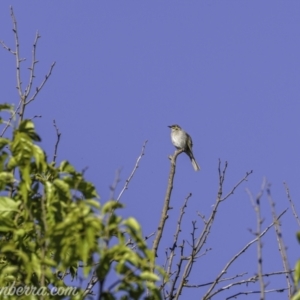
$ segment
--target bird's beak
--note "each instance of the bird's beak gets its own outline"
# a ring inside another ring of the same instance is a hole
[[[169,126],[167,127],[172,128],[174,126]]]

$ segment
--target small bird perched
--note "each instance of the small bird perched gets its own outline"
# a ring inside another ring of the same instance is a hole
[[[195,171],[199,171],[200,167],[197,163],[194,157],[192,150],[193,145],[192,140],[189,134],[184,131],[180,126],[175,124],[167,127],[171,128],[171,140],[174,146],[178,149],[184,149],[184,151],[189,157],[192,163],[193,167]]]

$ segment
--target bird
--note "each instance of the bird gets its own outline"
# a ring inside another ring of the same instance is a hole
[[[196,161],[192,151],[193,143],[191,138],[189,134],[182,129],[179,125],[175,124],[167,127],[171,128],[171,140],[174,146],[178,149],[184,149],[184,151],[189,157],[191,161],[193,167],[195,171],[199,171],[200,167]]]

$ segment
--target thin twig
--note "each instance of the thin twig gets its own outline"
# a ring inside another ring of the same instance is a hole
[[[120,181],[120,176],[121,170],[119,169],[117,170],[116,171],[115,178],[113,183],[110,187],[110,200],[114,200],[115,196],[115,191],[117,186]]]
[[[236,299],[239,295],[243,295],[256,294],[260,293],[260,291],[247,291],[243,292],[239,292],[231,296],[226,298],[226,300],[232,299]],[[284,288],[280,289],[275,289],[269,290],[265,290],[265,294],[266,293],[276,292],[281,293],[288,289],[287,288]]]
[[[144,240],[147,241],[150,237],[154,236],[155,232],[153,232],[148,235],[144,237]]]
[[[286,280],[287,282],[289,299],[291,299],[294,290],[293,283],[293,278],[291,269],[288,262],[286,250],[282,236],[281,227],[280,222],[275,222],[274,225],[279,251],[282,259],[284,269],[286,273]],[[267,194],[271,209],[273,220],[273,221],[277,219],[277,217],[275,209],[275,204],[273,200],[271,195],[270,186],[268,186],[267,189]]]
[[[239,274],[236,275],[231,277],[225,278],[219,280],[219,283],[222,282],[233,280],[236,278],[242,277],[247,274],[248,274],[246,271],[245,273]],[[212,282],[208,282],[203,284],[185,285],[185,287],[192,288],[198,288],[206,286],[213,284],[214,281],[210,281]]]
[[[61,133],[58,128],[56,124],[56,122],[57,121],[53,120],[53,125],[56,131],[57,140],[56,141],[54,149],[53,161],[55,165],[56,162],[58,147],[60,141],[61,135]]]
[[[134,250],[137,248],[137,244],[132,242],[132,239],[131,236],[126,244],[126,246],[130,245],[132,246],[131,249]],[[144,237],[144,240],[147,241],[150,237],[154,236],[155,232],[152,232],[152,233]]]
[[[9,47],[3,42],[5,41],[0,40],[0,44],[1,44],[3,48],[10,52],[11,54],[16,55],[16,53]]]
[[[137,159],[134,167],[130,175],[126,181],[124,186],[116,200],[118,202],[119,202],[123,194],[128,188],[128,186],[136,171],[139,166],[140,161],[141,159],[144,155],[146,145],[148,141],[146,140],[143,145],[141,153]]]
[[[184,259],[184,253],[183,253],[185,242],[183,239],[182,245],[179,245],[180,251],[181,256],[180,257],[179,263],[177,265],[177,270],[173,273],[175,273],[175,277],[172,282],[169,295],[170,299],[176,299],[177,293],[175,294],[174,295],[176,283],[179,278],[181,271],[182,266]]]
[[[252,276],[247,279],[242,280],[240,281],[234,282],[223,287],[219,289],[218,288],[218,292],[223,292],[221,291],[227,290],[234,286],[238,285],[242,285],[244,284],[248,285],[249,283],[253,283],[257,282],[259,278],[258,274],[257,274],[253,276]],[[276,271],[278,272],[274,272],[262,274],[263,277],[268,277],[273,276],[286,274],[286,272],[284,271]],[[246,272],[244,273],[235,275],[235,276],[228,278],[221,279],[220,278],[219,283],[226,281],[232,280],[236,278],[244,276],[245,274],[249,274]],[[207,282],[207,283],[195,285],[188,286],[188,285],[185,287],[197,287],[195,288],[203,287],[209,285],[210,285],[214,282]]]
[[[16,65],[17,83],[17,87],[19,94],[20,98],[24,103],[24,99],[22,89],[21,73],[20,62],[24,61],[22,60],[24,59],[20,59],[20,54],[19,41],[17,25],[16,19],[13,11],[13,7],[11,6],[10,6],[12,22],[13,22],[13,32],[14,32],[16,51],[15,49]]]
[[[41,90],[51,75],[52,73],[52,71],[56,63],[57,62],[53,62],[51,65],[49,70],[47,74],[46,74],[44,79],[38,87],[36,87],[35,93],[33,95],[29,100],[25,103],[26,105],[33,101],[36,97],[37,95]]]
[[[242,182],[247,181],[247,179],[244,179],[244,178],[240,180],[232,189],[225,197],[220,200],[220,201],[224,201],[230,196],[233,194],[234,194],[234,192],[237,188]],[[253,170],[252,170],[248,172],[248,176],[249,175],[253,173]]]
[[[172,246],[169,259],[167,271],[166,272],[168,276],[170,275],[172,267],[173,259],[175,254],[175,250],[177,246],[179,235],[179,234],[181,231],[181,225],[184,213],[185,213],[185,209],[187,206],[188,201],[189,199],[192,195],[190,192],[189,195],[185,198],[183,206],[181,208],[179,217],[177,223],[177,228],[175,233],[174,236],[173,246]]]
[[[39,34],[37,30],[35,38],[33,45],[32,54],[32,64],[30,68],[29,67],[30,73],[28,86],[26,88],[24,94],[26,100],[29,94],[30,93],[34,78],[35,78],[35,74],[34,72],[36,63],[38,63],[38,61],[36,59],[36,48],[38,40],[41,36]]]
[[[11,124],[12,119],[13,120],[20,108],[22,103],[22,101],[20,100],[17,107],[11,115],[8,121],[3,129],[1,133],[1,136],[2,138],[8,128]]]
[[[33,116],[30,120],[32,120],[36,118],[41,118],[43,116],[41,115],[37,115]]]
[[[265,295],[264,294],[265,286],[262,274],[263,274],[262,263],[262,243],[260,235],[261,231],[261,226],[263,222],[261,215],[260,203],[265,189],[266,184],[266,180],[264,177],[260,192],[257,196],[255,202],[252,195],[249,190],[246,190],[248,193],[254,209],[256,214],[257,226],[257,230],[254,234],[258,237],[257,244],[258,265],[258,275],[260,286],[261,293],[260,298],[260,299],[264,299]]]
[[[290,195],[290,193],[288,185],[284,182],[284,186],[286,191],[287,196],[291,206],[293,214],[297,222],[299,227],[300,227],[300,220],[296,211],[294,204]]]

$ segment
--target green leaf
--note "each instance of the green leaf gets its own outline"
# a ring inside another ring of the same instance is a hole
[[[69,269],[71,276],[72,280],[73,279],[76,277],[77,277],[78,268],[76,264],[76,266],[74,265],[75,266],[70,266]]]
[[[122,204],[113,200],[111,200],[107,202],[102,206],[102,213],[105,214],[112,211],[113,210],[117,209],[118,208],[122,208],[123,206]]]
[[[19,210],[19,206],[21,202],[19,201],[15,201],[15,200],[8,197],[0,197],[0,217],[2,218],[6,216],[12,212],[18,212]]]
[[[39,146],[35,145],[33,145],[33,154],[36,160],[36,164],[38,169],[42,171],[45,171],[47,167],[46,158],[44,152]]]
[[[99,208],[101,207],[99,202],[95,200],[91,199],[87,199],[86,201],[85,199],[85,203],[97,209],[101,209]]]
[[[4,190],[7,186],[13,183],[14,181],[15,180],[13,175],[12,172],[0,172],[0,190]]]
[[[78,190],[82,193],[85,198],[99,198],[99,195],[98,195],[94,185],[92,183],[85,181],[80,181],[79,185],[78,186]]]
[[[3,151],[0,156],[0,171],[2,171],[7,168],[5,168],[5,164],[7,161],[8,155],[9,154]]]
[[[11,141],[8,139],[0,137],[0,150],[2,150],[5,146],[9,145]]]
[[[62,161],[59,167],[59,171],[62,172],[73,174],[77,172],[76,171],[74,167],[67,161],[65,160],[66,161]]]
[[[21,166],[20,169],[22,175],[22,179],[21,184],[25,184],[25,186],[27,190],[27,191],[31,191],[31,183],[32,183],[30,171],[30,166],[28,165],[24,165],[26,166]],[[25,192],[25,190],[22,191]],[[25,196],[24,193],[23,196]]]
[[[15,157],[11,157],[8,162],[7,167],[7,169],[11,171],[12,170],[17,166],[17,161]]]
[[[54,196],[55,190],[55,189],[52,183],[48,181],[45,184],[45,190],[47,197],[48,202],[51,203]]]
[[[160,280],[159,276],[156,275],[156,274],[149,271],[145,271],[140,274],[141,279],[149,281],[156,281]]]
[[[137,232],[140,232],[141,230],[141,228],[139,224],[136,219],[135,219],[131,217],[127,218],[129,219],[124,220],[123,224],[124,222],[124,226],[125,225],[129,227],[133,230]]]
[[[14,179],[14,177],[12,173],[10,172],[0,172],[0,182],[9,183],[13,183]]]
[[[299,283],[300,279],[300,260],[298,260],[295,267],[294,279],[294,283],[296,287]]]
[[[13,107],[14,109],[13,105],[5,103],[4,104],[0,104],[0,111],[7,110],[13,112]]]
[[[15,131],[13,141],[11,145],[11,150],[14,157],[18,165],[24,165],[29,164],[32,157],[32,148],[33,144],[30,138],[25,134],[18,131]]]
[[[55,179],[53,183],[55,187],[58,191],[60,195],[60,196],[64,196],[67,199],[71,199],[71,193],[69,185],[62,180],[60,179]]]
[[[100,280],[104,279],[108,273],[110,269],[111,264],[111,260],[109,256],[107,255],[102,255],[102,258],[101,258],[97,269],[96,272],[99,279]]]
[[[41,139],[37,133],[35,131],[34,123],[30,120],[23,120],[20,124],[19,128],[18,129],[19,132],[22,133],[26,134],[31,140],[40,142],[41,140]]]
[[[297,232],[296,236],[297,236],[298,241],[300,244],[300,232]]]
[[[299,291],[290,299],[293,300],[300,300],[300,291]]]

